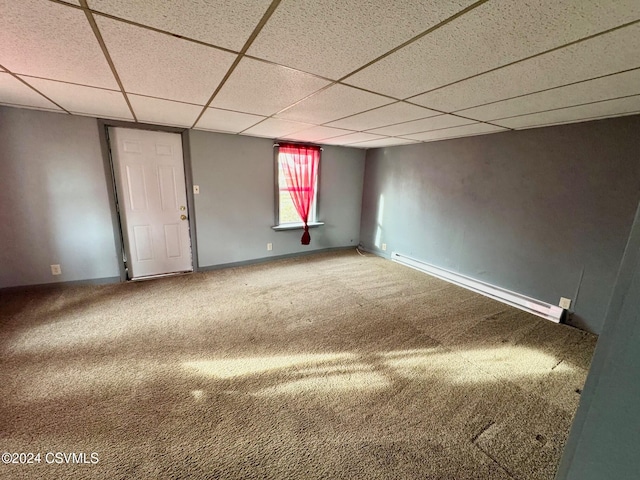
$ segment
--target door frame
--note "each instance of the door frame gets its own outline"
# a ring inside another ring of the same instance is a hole
[[[190,232],[193,273],[199,271],[198,264],[196,227],[193,188],[193,180],[189,136],[189,129],[185,128],[165,126],[106,119],[97,119],[98,128],[103,160],[113,227],[114,240],[121,282],[129,281],[125,261],[124,239],[117,199],[117,192],[115,174],[109,141],[108,132],[109,127],[125,128],[156,131],[168,133],[176,133],[181,135],[187,202],[187,209]]]

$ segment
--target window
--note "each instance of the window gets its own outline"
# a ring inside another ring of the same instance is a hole
[[[302,241],[303,245],[308,239],[308,225],[317,225],[317,198],[318,172],[320,157],[320,147],[312,146],[285,144],[279,144],[277,149],[276,160],[276,229],[297,228],[304,228],[305,232]]]

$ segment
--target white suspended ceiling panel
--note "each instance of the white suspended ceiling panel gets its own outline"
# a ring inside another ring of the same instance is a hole
[[[394,102],[393,100],[385,97],[342,85],[334,85],[298,103],[289,109],[276,115],[280,118],[297,121],[311,123],[317,122],[324,123]]]
[[[247,129],[265,119],[267,117],[213,108],[208,107],[194,128],[198,129],[234,133],[239,133]]]
[[[309,129],[303,130],[287,136],[286,138],[298,141],[307,142],[318,142],[322,140],[345,135],[352,132],[346,130],[323,126],[316,126]]]
[[[275,118],[268,118],[268,119],[250,128],[243,132],[244,134],[265,137],[275,138],[284,137],[292,134],[296,132],[311,128],[313,125],[304,123]]]
[[[323,140],[323,143],[335,145],[348,145],[360,142],[365,142],[377,140],[384,140],[386,137],[379,135],[372,134],[363,132],[358,132],[356,133],[352,133],[338,137]]]
[[[103,17],[97,17],[97,22],[103,37],[126,91],[161,98],[204,105],[224,76],[237,55],[164,34],[144,29]]]
[[[233,50],[239,51],[255,28],[271,3],[271,0],[227,0],[205,1],[165,0],[157,1],[105,0],[88,0],[89,6],[94,10],[186,37]]]
[[[367,130],[380,127],[391,124],[430,117],[436,116],[442,113],[403,102],[398,102],[371,110],[329,123],[328,125],[340,128],[345,128],[355,130]]]
[[[79,9],[47,1],[37,0],[0,0],[0,64],[15,74],[21,74],[106,88],[118,89],[118,86],[92,30],[83,11]]]
[[[221,108],[238,110],[243,112],[264,115],[272,115],[313,93],[329,85],[329,81],[316,76],[303,73],[299,71],[265,62],[252,60],[245,57],[240,62],[213,101],[212,106]]]
[[[191,127],[202,110],[200,106],[172,101],[153,98],[130,94],[128,97],[136,114],[138,121],[146,123],[153,123],[161,125],[184,127]]]
[[[336,80],[423,32],[472,4],[474,0],[449,0],[445,2],[438,0],[356,0],[346,1],[324,0],[303,1],[299,0],[283,0],[276,11],[248,50],[247,54]]]
[[[57,106],[35,91],[8,73],[0,72],[0,103],[7,105],[63,112]]]
[[[102,118],[111,118],[125,120],[133,120],[133,116],[127,105],[123,94],[119,91],[109,90],[42,79],[24,78],[34,87],[70,112],[82,115],[96,115]]]
[[[383,135],[400,136],[406,136],[410,134],[462,125],[474,123],[476,121],[465,118],[458,117],[453,115],[441,115],[420,120],[413,121],[371,130],[370,133],[374,133]]]
[[[436,130],[405,136],[405,138],[411,139],[417,141],[429,141],[481,134],[496,133],[502,131],[506,131],[507,129],[499,126],[482,123],[475,123],[473,124]]]

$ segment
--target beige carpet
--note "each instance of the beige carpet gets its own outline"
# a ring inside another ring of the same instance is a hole
[[[552,480],[580,395],[595,343],[595,336],[543,320],[389,261],[348,251],[151,281],[103,286],[30,289],[0,293],[0,407],[0,451],[5,452],[41,452],[41,462],[27,465],[0,465],[0,479],[211,479],[439,479]],[[70,464],[62,454],[86,454],[86,464]]]

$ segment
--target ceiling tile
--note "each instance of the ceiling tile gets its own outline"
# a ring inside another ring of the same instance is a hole
[[[49,110],[62,111],[58,107],[42,96],[9,74],[0,72],[0,104],[19,106]]]
[[[186,37],[238,51],[242,48],[269,6],[272,0],[237,0],[191,1],[187,4],[182,0],[142,1],[133,2],[129,0],[89,0],[88,4],[92,9]]]
[[[165,125],[184,127],[191,127],[202,110],[200,106],[171,101],[152,98],[129,94],[128,96],[138,120],[142,122]]]
[[[36,78],[24,77],[23,79],[70,112],[98,117],[134,120],[121,92],[90,87]]]
[[[243,134],[273,138],[280,138],[311,127],[313,125],[280,119],[273,118],[270,118],[258,124],[243,132]]]
[[[640,94],[640,69],[630,71],[580,83],[557,88],[460,111],[460,115],[481,120],[491,120],[532,113],[558,108],[611,99],[629,95]]]
[[[305,71],[337,79],[394,48],[472,4],[474,0],[452,0],[444,2],[437,0],[357,0],[348,1],[322,0],[308,1],[283,0],[249,49],[248,54]]]
[[[421,141],[430,141],[442,139],[476,135],[492,133],[496,133],[502,131],[507,131],[506,129],[498,126],[481,123],[474,123],[476,124],[467,125],[427,132],[411,135],[407,135],[406,138]]]
[[[211,104],[217,107],[264,115],[271,115],[328,85],[329,81],[285,67],[245,58],[240,62]]]
[[[406,98],[548,50],[640,18],[640,3],[636,0],[621,0],[613,9],[608,2],[586,2],[582,0],[568,0],[560,2],[551,2],[547,0],[532,0],[525,3],[511,0],[492,0],[447,24],[406,47],[348,78],[344,82],[399,98]]]
[[[375,133],[385,135],[408,136],[406,135],[422,132],[439,129],[468,124],[475,123],[475,121],[451,115],[441,115],[425,119],[402,123],[395,125],[370,130],[370,133]]]
[[[337,145],[345,145],[358,142],[362,142],[382,139],[384,136],[361,132],[356,132],[358,133],[353,133],[342,136],[324,140],[322,143]]]
[[[640,24],[637,24],[522,62],[431,92],[411,98],[412,102],[428,107],[449,111],[454,111],[563,85],[625,70],[640,67],[638,56],[640,49]]]
[[[289,109],[277,115],[278,117],[296,121],[312,123],[323,123],[391,103],[393,100],[385,97],[342,85],[336,84],[306,99]]]
[[[389,137],[381,139],[355,143],[349,145],[350,147],[365,148],[379,148],[393,146],[412,144],[417,142],[412,140],[392,137]]]
[[[197,129],[227,132],[238,133],[254,125],[266,117],[212,108],[207,109],[196,125]]]
[[[15,73],[23,74],[107,88],[118,88],[114,77],[83,11],[72,7],[41,0],[0,0],[0,64]]]
[[[287,136],[286,138],[308,142],[315,142],[326,139],[343,135],[351,132],[346,130],[322,126],[316,126],[309,129],[303,130]]]
[[[355,130],[366,130],[393,124],[401,122],[424,118],[440,115],[441,113],[436,111],[430,110],[403,102],[398,102],[393,104],[385,106],[329,123],[328,125],[343,128]]]
[[[603,117],[620,115],[640,112],[640,95],[629,97],[590,104],[520,116],[501,120],[497,120],[493,123],[516,129],[564,123],[578,122]]]
[[[217,87],[237,55],[164,34],[137,27],[121,22],[98,16],[96,20],[125,89],[128,93],[132,93],[204,105]]]

